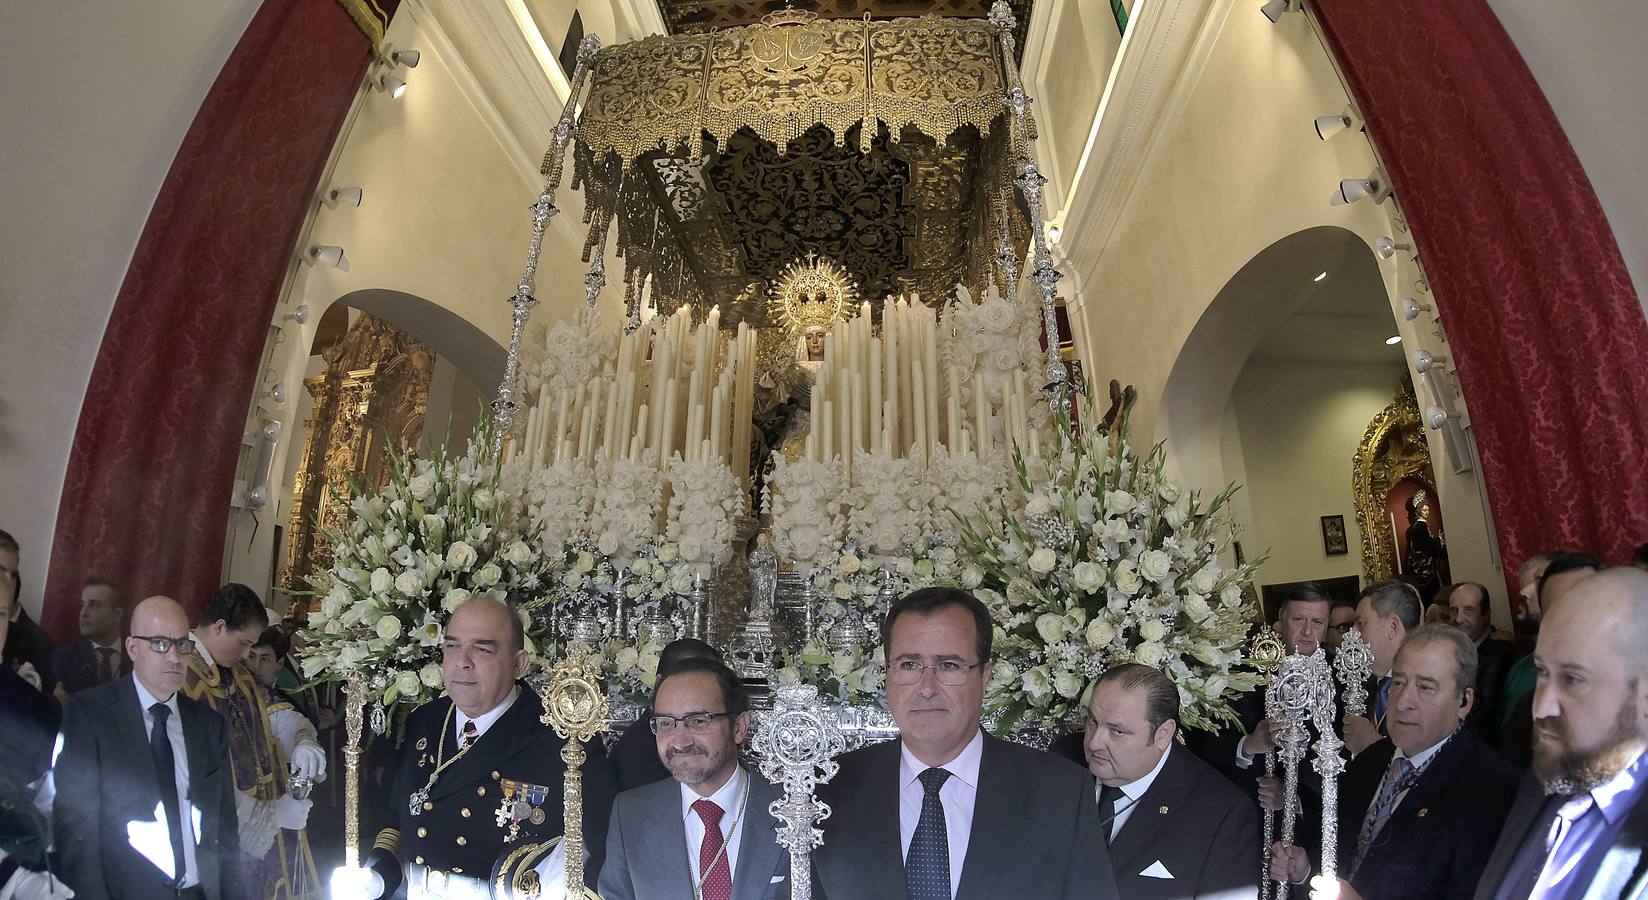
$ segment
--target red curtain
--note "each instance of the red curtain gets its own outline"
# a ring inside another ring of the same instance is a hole
[[[1538,84],[1485,0],[1312,0],[1327,41],[1362,112],[1411,228],[1434,294],[1469,409],[1509,587],[1515,588],[1515,567],[1534,553],[1560,548],[1590,551],[1612,562],[1627,561],[1631,546],[1648,540],[1648,480],[1642,476],[1648,453],[1648,324],[1593,188]]]
[[[64,483],[44,601],[43,624],[59,640],[75,636],[79,583],[92,573],[115,578],[137,597],[164,592],[196,612],[221,579],[229,506],[244,426],[268,329],[296,240],[330,151],[371,56],[369,42],[336,0],[271,0],[261,6],[227,61],[191,125],[155,202],[111,314],[85,395]]]

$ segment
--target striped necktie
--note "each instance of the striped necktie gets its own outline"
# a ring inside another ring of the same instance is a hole
[[[1352,878],[1368,853],[1374,840],[1393,814],[1398,795],[1409,789],[1417,779],[1417,771],[1409,759],[1397,756],[1393,761],[1375,801],[1368,810],[1359,834],[1356,852],[1350,871]]]

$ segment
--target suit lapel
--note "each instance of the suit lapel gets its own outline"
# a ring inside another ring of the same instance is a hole
[[[1187,803],[1179,787],[1187,782],[1184,771],[1185,761],[1181,755],[1188,752],[1181,747],[1175,746],[1170,749],[1167,761],[1151,785],[1134,805],[1124,825],[1114,838],[1109,849],[1112,866],[1119,878],[1136,873],[1156,860],[1145,860],[1139,852],[1157,844],[1156,837],[1168,820],[1159,810]],[[1110,814],[1101,809],[1101,820]]]
[[[737,867],[733,880],[733,900],[763,900],[767,895],[773,873],[778,872],[785,850],[776,841],[776,821],[768,810],[770,803],[779,798],[779,792],[757,771],[746,769],[746,777],[750,779],[749,797],[744,815],[746,831],[740,841]],[[684,826],[681,836],[684,842]],[[681,822],[679,814],[675,821]]]
[[[203,806],[196,800],[205,794],[203,780],[206,774],[209,757],[208,749],[205,745],[205,734],[198,717],[203,712],[194,704],[179,700],[180,723],[183,731],[186,757],[186,769],[189,774],[189,801],[198,808]]]
[[[457,759],[442,773],[431,793],[432,800],[445,797],[462,788],[470,787],[491,771],[496,771],[534,740],[538,729],[546,727],[536,720],[542,711],[536,693],[523,686],[520,694],[511,706],[484,734],[477,738],[470,750]],[[452,728],[443,728],[442,740],[446,740]],[[545,785],[558,795],[559,785]]]
[[[133,680],[128,678],[121,681],[109,713],[114,720],[122,747],[130,748],[130,752],[117,754],[116,759],[125,760],[120,765],[134,773],[136,790],[132,792],[137,808],[147,813],[152,820],[154,805],[159,795],[159,779],[149,747],[150,743]]]
[[[1611,900],[1615,898],[1642,898],[1648,891],[1648,804],[1639,803],[1630,813],[1622,831],[1603,859],[1585,896],[1586,900]]]
[[[1013,795],[1009,781],[1005,776],[1006,764],[1001,758],[1000,741],[986,734],[984,738],[979,777],[967,853],[956,900],[981,900],[1002,895],[994,887],[994,882],[1004,850],[1014,845],[1014,832],[1025,827],[1021,816],[1016,814],[1017,799]]]
[[[894,740],[881,745],[887,748],[881,759],[870,760],[863,791],[845,795],[852,805],[851,828],[836,829],[843,836],[854,833],[862,835],[854,844],[868,849],[860,862],[869,872],[878,887],[873,896],[894,898],[905,897],[904,868],[900,829],[899,784],[902,742]]]

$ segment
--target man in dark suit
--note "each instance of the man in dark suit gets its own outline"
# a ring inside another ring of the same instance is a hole
[[[52,659],[52,669],[57,682],[56,694],[60,702],[65,702],[70,694],[114,680],[131,673],[131,662],[124,652],[121,629],[124,607],[123,593],[117,584],[107,578],[93,577],[85,581],[80,593],[79,639],[55,649]]]
[[[9,618],[9,633],[4,648],[0,650],[0,660],[40,691],[49,695],[54,693],[56,680],[52,673],[51,658],[55,645],[47,633],[28,614],[21,602],[20,548],[14,536],[0,529],[0,583],[0,614]]]
[[[900,729],[900,738],[850,752],[839,759],[840,771],[819,793],[833,812],[823,823],[824,843],[812,855],[820,895],[842,900],[979,900],[1010,896],[1050,900],[1117,897],[1089,775],[1063,759],[988,736],[980,728],[982,702],[991,671],[991,620],[985,605],[969,593],[949,588],[929,588],[909,594],[892,606],[881,628],[887,668],[886,701]]]
[[[1535,654],[1539,675],[1531,712],[1534,721],[1532,777],[1525,778],[1475,894],[1477,900],[1524,900],[1529,897],[1596,900],[1648,896],[1648,713],[1648,586],[1648,572],[1616,567],[1575,582],[1557,605],[1546,607]]]
[[[1257,894],[1260,839],[1257,814],[1252,800],[1206,763],[1176,744],[1180,703],[1177,687],[1158,669],[1130,662],[1105,672],[1094,685],[1084,737],[1086,764],[1097,780],[1097,797],[1120,896],[1134,900],[1189,900],[1194,897],[1249,900]]]
[[[226,721],[181,694],[187,656],[193,649],[186,612],[171,598],[151,597],[136,607],[125,649],[133,661],[133,675],[75,695],[64,718],[54,777],[57,787],[52,817],[65,880],[81,899],[184,897],[205,900],[243,900],[234,786],[228,764]]]
[[[1411,632],[1395,659],[1388,717],[1390,740],[1379,742],[1349,763],[1340,783],[1336,880],[1319,875],[1311,881],[1313,899],[1335,895],[1346,900],[1420,900],[1468,896],[1481,874],[1509,803],[1517,773],[1464,725],[1474,698],[1475,650],[1466,635],[1450,626],[1423,626]],[[1305,882],[1312,868],[1306,849],[1278,842],[1272,852],[1272,877],[1294,883]]]
[[[61,714],[57,705],[11,669],[0,665],[0,769],[0,833],[6,837],[0,841],[0,896],[9,900],[58,900],[72,895],[72,890],[48,870],[46,850],[49,844],[49,829],[35,808],[35,786],[48,769]],[[6,643],[10,620],[0,615],[0,648]]]
[[[653,713],[650,708],[643,710],[638,718],[625,729],[608,755],[620,792],[670,778],[670,773],[661,761],[650,723]],[[709,644],[695,638],[682,638],[671,642],[661,651],[656,672],[659,679],[664,678],[676,664],[688,659],[721,660],[720,654]]]
[[[387,799],[393,827],[382,829],[365,864],[369,872],[349,872],[345,878],[364,881],[343,895],[364,898],[391,896],[404,881],[408,897],[491,896],[490,877],[504,852],[546,843],[563,834],[565,766],[560,754],[566,742],[540,720],[544,708],[538,694],[519,683],[527,665],[523,625],[515,605],[480,596],[465,602],[451,616],[444,635],[442,671],[448,695],[424,704],[408,716],[400,763]],[[614,792],[610,771],[602,754],[591,753],[582,768],[583,833],[586,884],[594,884],[604,857],[604,843]]]
[[[1469,723],[1484,739],[1491,740],[1496,736],[1498,716],[1507,676],[1515,655],[1512,644],[1494,636],[1488,590],[1484,585],[1473,582],[1464,582],[1445,588],[1451,624],[1465,632],[1475,644],[1479,662],[1476,701]]]
[[[1354,757],[1389,735],[1387,719],[1392,671],[1397,653],[1409,633],[1421,624],[1422,611],[1417,591],[1409,584],[1394,579],[1371,584],[1360,592],[1356,609],[1355,625],[1373,653],[1372,679],[1365,697],[1367,716],[1356,716],[1346,713],[1342,722],[1344,744]]]
[[[735,673],[719,661],[696,658],[677,661],[658,683],[648,725],[655,736],[656,752],[673,777],[620,793],[613,809],[599,885],[602,900],[676,900],[695,896],[710,900],[789,900],[789,854],[777,842],[778,821],[768,808],[783,792],[739,763],[738,749],[749,733],[747,694]]]

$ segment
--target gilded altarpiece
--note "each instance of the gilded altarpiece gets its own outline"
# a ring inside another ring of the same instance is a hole
[[[342,529],[347,522],[353,483],[375,493],[388,481],[383,450],[386,443],[399,447],[416,446],[424,429],[435,355],[425,344],[383,320],[363,313],[342,340],[322,353],[328,367],[325,373],[305,380],[305,386],[315,401],[303,457],[295,480],[294,499],[286,544],[286,565],[282,581],[291,591],[306,591],[310,574],[325,571],[331,564],[328,546],[319,531],[320,527]]]
[[[1369,423],[1353,460],[1353,490],[1357,521],[1361,534],[1361,552],[1365,578],[1369,583],[1398,576],[1396,540],[1385,502],[1392,488],[1405,479],[1417,479],[1428,485],[1436,484],[1431,457],[1412,382],[1404,376],[1392,402]]]

